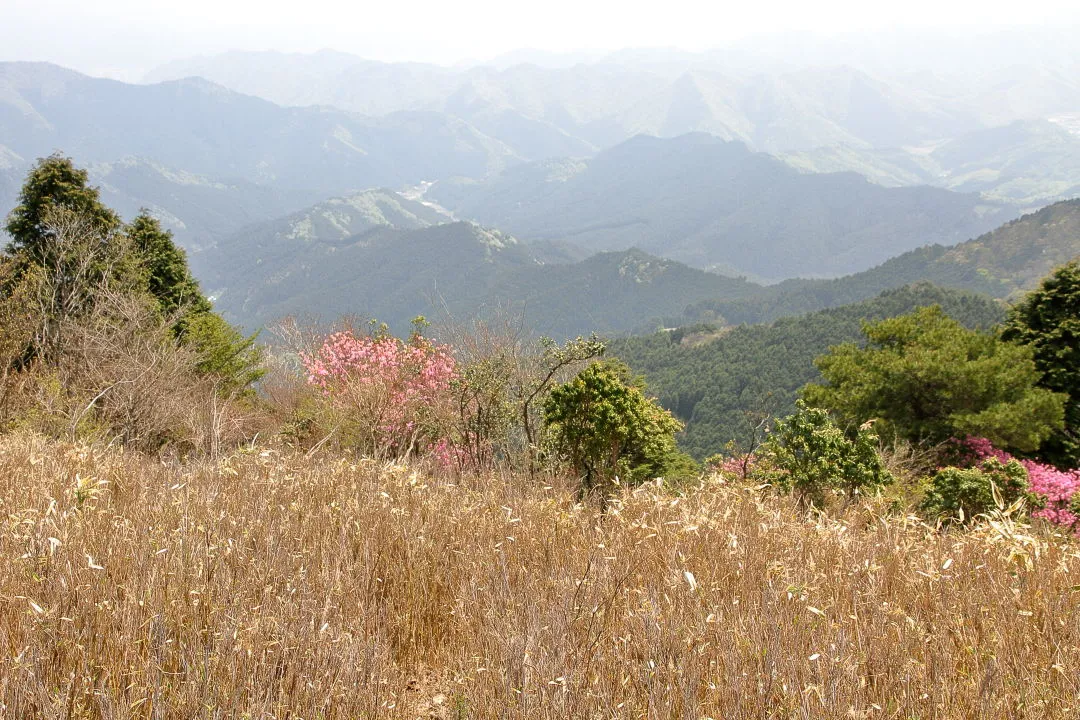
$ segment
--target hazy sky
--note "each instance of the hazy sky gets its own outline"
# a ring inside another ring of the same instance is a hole
[[[451,64],[465,60],[482,60],[519,47],[560,51],[662,46],[701,50],[751,35],[776,31],[847,33],[888,28],[999,28],[1014,25],[1080,23],[1080,1],[1067,0],[905,0],[896,3],[859,0],[777,0],[762,2],[721,2],[705,0],[668,0],[643,3],[630,0],[547,0],[529,3],[497,0],[197,0],[0,0],[0,60],[48,60],[89,72],[133,79],[152,67],[172,59],[233,49],[300,51],[334,48],[381,60],[412,60]]]

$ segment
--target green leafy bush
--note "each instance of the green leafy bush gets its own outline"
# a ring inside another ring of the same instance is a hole
[[[1043,440],[1062,428],[1066,396],[1037,386],[1043,374],[1036,365],[1031,348],[1002,341],[995,334],[971,330],[945,315],[939,307],[931,306],[909,314],[865,325],[866,348],[851,342],[835,347],[815,361],[826,383],[807,385],[802,392],[806,402],[830,409],[847,423],[856,424],[875,419],[891,434],[918,443],[935,444],[970,435],[986,437],[999,447],[1026,452],[1035,451]]]
[[[878,437],[866,426],[860,427],[853,441],[834,423],[824,409],[809,407],[800,401],[796,413],[779,421],[762,451],[770,467],[764,471],[766,478],[779,488],[797,493],[801,501],[819,506],[824,504],[829,491],[841,492],[850,497],[866,489],[891,482],[891,476],[883,467],[876,448]]]
[[[1025,494],[1027,490],[1027,472],[1020,462],[1013,460],[1003,463],[998,458],[988,458],[980,466],[971,468],[946,467],[940,470],[933,478],[920,507],[921,511],[931,517],[963,522],[998,507],[1010,504]]]
[[[685,474],[692,464],[677,450],[675,435],[683,426],[645,394],[643,384],[630,376],[628,368],[615,360],[592,363],[568,382],[554,388],[544,402],[543,415],[550,446],[555,454],[580,478],[583,493],[610,485],[617,476],[623,483],[636,483],[655,477],[669,475],[674,471]]]
[[[1064,470],[1080,466],[1080,260],[1073,260],[1045,278],[1039,288],[1031,293],[1012,309],[1002,336],[1007,340],[1029,345],[1033,349],[1035,365],[1044,373],[1038,384],[1045,389],[1067,395],[1064,427],[1045,440],[1037,453],[1040,458]]]

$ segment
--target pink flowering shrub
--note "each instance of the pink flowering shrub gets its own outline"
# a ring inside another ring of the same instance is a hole
[[[445,431],[447,414],[451,409],[451,386],[458,376],[455,360],[447,346],[436,344],[416,333],[406,342],[387,334],[357,335],[349,330],[329,335],[316,352],[301,356],[310,384],[318,388],[328,404],[335,426],[347,442],[373,454],[403,455],[417,450],[430,450],[442,458],[451,458],[454,451]]]
[[[706,467],[709,472],[728,480],[746,481],[760,464],[759,458],[753,454],[741,454],[725,455],[717,454],[705,460]]]
[[[1027,472],[1029,491],[1040,499],[1042,506],[1031,515],[1059,525],[1079,530],[1078,525],[1079,518],[1075,511],[1074,496],[1080,486],[1080,470],[1061,471],[1050,465],[1031,460],[1020,460]],[[975,464],[984,459],[993,457],[1004,463],[1013,458],[1009,454],[995,447],[986,438],[970,437],[957,443],[962,456]]]

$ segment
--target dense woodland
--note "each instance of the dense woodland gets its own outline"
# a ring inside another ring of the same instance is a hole
[[[835,344],[860,340],[862,323],[900,315],[928,305],[940,305],[947,313],[969,327],[988,328],[1004,319],[1004,307],[991,299],[965,291],[945,289],[925,283],[888,291],[874,299],[760,325],[744,325],[726,328],[715,325],[692,325],[648,335],[620,339],[612,343],[611,351],[647,378],[651,392],[687,426],[680,440],[685,450],[700,459],[730,449],[728,444],[734,441],[734,449],[745,448],[763,417],[785,416],[794,410],[799,389],[820,377],[813,361]]]

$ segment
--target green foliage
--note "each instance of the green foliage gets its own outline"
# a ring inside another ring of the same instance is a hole
[[[892,478],[882,465],[877,449],[878,437],[865,426],[857,429],[854,440],[849,439],[841,429],[833,423],[825,409],[809,407],[800,401],[794,414],[777,422],[773,432],[761,449],[770,466],[765,475],[778,487],[796,492],[803,500],[818,505],[824,504],[827,492],[831,490],[841,491],[850,498],[867,489],[889,483]]]
[[[996,458],[988,458],[979,467],[969,468],[946,467],[940,470],[933,478],[920,507],[921,511],[931,517],[948,519],[969,520],[977,515],[988,512],[999,506],[1004,507],[1024,495],[1027,489],[1027,472],[1017,460],[1010,460],[1006,465]]]
[[[180,337],[182,344],[196,352],[198,360],[196,366],[199,373],[217,378],[221,394],[229,394],[235,392],[250,393],[250,387],[266,374],[263,349],[255,344],[256,335],[245,336],[214,312],[203,312],[188,317],[184,322]]]
[[[1047,439],[1039,449],[1037,456],[1059,467],[1070,468],[1080,465],[1080,260],[1074,260],[1058,269],[1043,281],[1041,286],[1012,308],[1002,336],[1007,340],[1032,345],[1036,365],[1043,375],[1039,383],[1041,387],[1067,395],[1064,428]]]
[[[37,162],[28,175],[18,198],[19,203],[8,216],[6,229],[12,240],[7,249],[8,253],[23,255],[39,264],[45,260],[45,241],[51,232],[49,225],[50,210],[61,208],[81,216],[102,238],[107,237],[121,226],[119,216],[101,203],[98,189],[89,185],[87,171],[75,167],[71,159],[59,154],[54,154]]]
[[[594,362],[568,382],[553,389],[544,404],[543,413],[551,447],[582,480],[582,491],[587,492],[595,488],[606,488],[618,476],[622,482],[633,483],[664,475],[671,469],[685,469],[685,462],[680,467],[674,434],[681,429],[681,424],[646,396],[643,385],[630,377],[628,368],[620,362]]]
[[[802,393],[808,403],[832,410],[846,423],[857,425],[872,419],[882,422],[881,431],[919,443],[937,444],[954,437],[981,436],[998,446],[1030,452],[1062,425],[1064,396],[1035,386],[1042,375],[1035,365],[1031,349],[1001,341],[995,334],[966,329],[934,305],[908,314],[863,326],[867,347],[845,342],[816,360],[826,384],[809,384]]]
[[[138,254],[145,269],[148,290],[157,300],[165,317],[210,312],[211,304],[201,292],[198,283],[190,273],[185,252],[174,243],[171,233],[162,229],[157,219],[144,210],[128,226],[126,231],[134,252]]]
[[[833,345],[861,340],[861,321],[885,319],[931,304],[941,304],[950,316],[971,327],[988,326],[1000,321],[1004,313],[997,303],[976,295],[923,284],[889,291],[870,301],[780,320],[770,325],[742,326],[728,329],[699,326],[612,341],[610,352],[629,364],[636,373],[643,374],[662,405],[687,425],[680,437],[680,446],[698,459],[723,451],[730,440],[745,448],[751,446],[760,411],[780,417],[794,412],[798,390],[805,384],[821,379],[813,361]]]
[[[9,272],[5,273],[1,291],[5,298],[23,297],[30,311],[34,327],[21,354],[23,363],[57,353],[62,340],[62,327],[67,321],[88,316],[99,302],[109,294],[136,292],[144,284],[143,272],[126,235],[120,232],[120,218],[100,202],[98,190],[88,185],[86,171],[76,168],[70,159],[59,154],[40,160],[30,171],[20,193],[19,204],[10,214],[5,228],[12,238],[7,248]]]
[[[3,298],[22,298],[31,306],[33,330],[22,359],[43,358],[49,353],[63,352],[60,329],[89,314],[103,301],[116,305],[120,297],[148,298],[170,324],[174,334],[198,356],[196,372],[215,378],[223,392],[243,391],[263,374],[261,351],[254,346],[254,336],[245,338],[215,313],[190,272],[184,253],[155,219],[144,211],[124,229],[117,214],[101,203],[97,189],[87,185],[87,171],[76,168],[70,159],[56,154],[42,160],[30,171],[20,196],[20,205],[11,213],[7,228],[13,239],[7,250],[11,255],[3,279]]]

